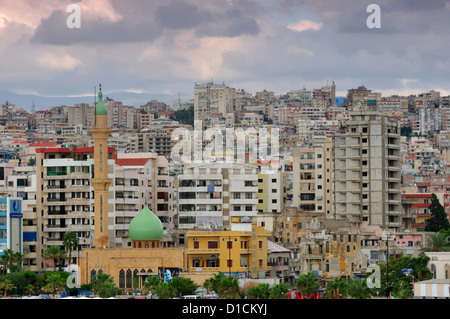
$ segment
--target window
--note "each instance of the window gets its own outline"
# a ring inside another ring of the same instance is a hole
[[[233,264],[232,260],[230,259],[228,259],[227,262],[227,267],[231,268]]]
[[[216,241],[208,241],[208,249],[217,249],[218,247],[218,242]]]
[[[262,249],[263,247],[263,241],[259,241],[259,248]]]
[[[194,241],[194,249],[199,249],[199,241]]]

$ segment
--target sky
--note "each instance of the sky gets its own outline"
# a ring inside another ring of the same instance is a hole
[[[75,1],[55,0],[0,0],[0,89],[21,93],[49,96],[77,96],[93,94],[93,87],[101,83],[105,92],[124,90],[130,92],[192,95],[195,83],[223,82],[232,87],[254,93],[265,89],[279,94],[305,87],[310,90],[324,86],[335,81],[338,95],[345,96],[348,89],[362,85],[385,96],[395,94],[406,95],[438,90],[443,95],[450,94],[449,72],[450,68],[450,1],[438,0],[218,0],[86,0]],[[369,28],[366,21],[373,12],[367,12],[368,5],[373,3],[380,6],[380,28]],[[74,11],[67,10],[72,3],[80,8],[80,28],[68,28],[67,21],[73,18]]]

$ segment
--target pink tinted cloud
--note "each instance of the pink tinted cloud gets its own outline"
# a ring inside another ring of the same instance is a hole
[[[317,31],[321,29],[322,27],[322,23],[318,23],[310,20],[300,20],[300,21],[294,24],[291,24],[287,26],[287,28],[297,32],[302,32],[308,30],[312,30]]]

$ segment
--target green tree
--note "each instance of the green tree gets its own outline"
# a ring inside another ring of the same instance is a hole
[[[279,283],[271,288],[269,292],[269,298],[272,299],[288,299],[288,296],[284,295],[289,292],[289,287],[287,284],[283,283]]]
[[[373,293],[372,289],[368,287],[367,282],[364,278],[363,280],[357,279],[353,279],[349,281],[348,290],[348,295],[354,299],[367,299],[372,297]]]
[[[0,261],[2,265],[2,274],[7,274],[8,270],[10,267],[12,263],[13,257],[14,252],[10,249],[6,249],[3,251],[3,255],[0,256]]]
[[[326,298],[331,299],[341,299],[346,297],[347,295],[347,281],[340,278],[335,278],[334,280],[327,283],[325,293]]]
[[[218,273],[220,274],[215,274],[209,279],[204,283],[208,288],[217,293],[220,298],[225,298],[229,299],[236,298],[240,295],[240,290],[239,283],[237,279],[233,277],[227,277],[222,273]]]
[[[15,288],[14,284],[8,278],[4,277],[1,281],[0,279],[0,290],[3,290],[4,292],[4,297],[7,297],[7,292],[12,289]]]
[[[92,292],[102,298],[114,297],[115,296],[119,294],[120,294],[120,289],[116,287],[114,280],[114,279],[110,274],[102,273],[98,273],[94,278],[92,282]]]
[[[392,295],[395,297],[393,298],[402,299],[411,299],[413,296],[414,295],[410,284],[406,281],[401,281],[397,283],[396,287],[394,287]]]
[[[299,292],[303,296],[307,298],[311,298],[315,293],[316,295],[320,287],[320,278],[313,273],[311,272],[307,272],[309,273],[299,275],[297,278],[296,282],[296,286]]]
[[[422,253],[417,256],[418,257],[410,258],[407,269],[408,268],[412,269],[410,276],[415,280],[420,281],[427,280],[432,278],[432,274],[429,268],[428,267],[428,263],[430,258],[427,256],[422,252]]]
[[[174,287],[172,286],[167,282],[163,282],[156,287],[156,293],[160,299],[171,299],[175,297],[176,295],[176,291]]]
[[[38,275],[36,274],[32,271],[21,271],[19,272],[13,272],[8,274],[7,277],[15,286],[15,294],[21,295],[25,294],[27,287],[27,286],[32,285],[33,287],[37,287],[39,286]]]
[[[47,259],[53,259],[54,263],[54,271],[56,271],[56,266],[58,261],[66,258],[64,251],[62,251],[60,246],[56,245],[52,245],[45,249],[43,253],[43,257]],[[61,271],[62,267],[62,263],[59,263],[59,268]]]
[[[77,236],[75,232],[71,231],[70,231],[66,233],[65,234],[63,238],[63,245],[65,248],[68,254],[68,262],[70,265],[71,261],[71,257],[72,253],[73,250],[78,248],[79,241]]]
[[[439,231],[439,232],[428,234],[429,242],[429,244],[427,248],[424,249],[427,251],[437,252],[444,251],[448,251],[450,250],[450,246],[447,238],[445,234],[445,233]]]
[[[249,287],[247,294],[248,298],[253,299],[268,299],[270,295],[270,289],[271,291],[270,285],[265,283],[262,283],[258,285],[250,288]]]
[[[447,230],[450,228],[450,224],[446,213],[444,207],[440,203],[435,194],[433,192],[431,203],[429,209],[431,213],[431,217],[426,220],[425,231],[432,232],[438,232],[442,229]]]
[[[43,286],[44,291],[52,294],[54,299],[55,294],[59,291],[62,291],[66,289],[66,281],[62,275],[56,272],[52,272],[47,275],[46,279],[46,283],[44,287]]]
[[[194,123],[194,111],[193,107],[188,108],[190,109],[183,109],[175,111],[173,115],[170,116],[170,119],[175,120],[183,124],[193,125]]]
[[[169,283],[175,290],[178,297],[185,295],[190,295],[195,293],[195,291],[198,287],[198,285],[193,282],[192,279],[188,278],[180,277],[174,277]]]
[[[401,136],[406,136],[408,138],[411,136],[412,132],[413,131],[411,127],[401,127]]]
[[[152,275],[148,277],[147,278],[144,284],[143,289],[144,293],[147,293],[149,290],[152,294],[156,294],[156,289],[161,282],[160,277],[156,275]]]
[[[30,296],[35,293],[36,288],[32,284],[28,284],[26,287],[24,292]]]

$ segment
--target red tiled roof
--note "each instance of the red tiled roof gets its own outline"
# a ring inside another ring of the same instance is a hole
[[[54,142],[39,142],[37,143],[31,144],[30,147],[55,147],[60,145]]]
[[[37,148],[35,153],[71,153],[71,152],[69,148]],[[94,147],[88,147],[86,148],[78,148],[74,151],[72,153],[93,153],[94,151]],[[108,153],[113,154],[115,153],[115,148],[113,147],[108,147]]]
[[[28,141],[22,140],[17,140],[11,143],[14,144],[31,144],[27,142]]]
[[[122,166],[142,166],[146,164],[150,159],[151,158],[123,158],[121,159],[116,159],[115,162],[117,165]]]

